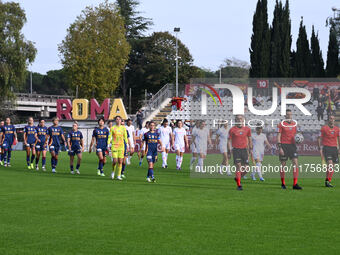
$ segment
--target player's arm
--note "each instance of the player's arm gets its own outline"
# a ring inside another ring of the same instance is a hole
[[[184,135],[184,139],[186,147],[189,148],[188,138],[187,135]]]
[[[281,128],[279,125],[278,129],[277,140],[277,145],[279,150],[279,154],[282,155],[284,154],[283,150],[281,146]]]
[[[144,149],[145,156],[147,154],[148,148],[148,141],[147,143],[148,137],[146,135],[145,133],[143,137],[145,138],[142,139],[143,143],[145,142],[146,146],[145,144],[145,151]],[[143,146],[144,144],[142,144],[142,148]]]
[[[82,152],[84,152],[84,140],[82,135],[81,134],[80,140],[80,144],[82,148]]]
[[[71,137],[69,134],[67,137],[67,145],[69,150],[71,150]]]
[[[27,142],[27,132],[25,127],[24,134],[24,143],[26,146]]]
[[[92,148],[94,144],[96,139],[95,140],[95,136],[92,136],[91,143],[90,141],[89,153],[93,152],[92,151]]]
[[[271,147],[271,146],[269,142],[268,141],[267,136],[265,140],[265,145],[268,146],[269,150]]]
[[[128,138],[128,132],[124,127],[123,137],[124,141],[127,145],[127,151],[128,153],[131,146],[130,141]]]
[[[112,139],[113,135],[113,129],[112,127],[109,131],[109,134],[107,143],[108,145],[111,144]]]
[[[45,143],[47,145],[48,143],[48,146],[51,146],[52,142],[52,135],[50,130],[48,128],[47,133],[47,135]]]
[[[13,130],[14,134],[13,132],[14,136],[14,140],[17,141],[18,141],[17,138],[17,133],[15,129]]]
[[[248,145],[250,152],[251,153],[252,153],[253,147],[252,137],[250,136],[246,137],[248,138]]]
[[[64,143],[66,143],[66,141],[65,137],[63,133],[61,133],[61,137]]]
[[[210,132],[209,130],[208,137],[208,143],[211,147],[212,146],[212,142]]]
[[[175,136],[172,132],[171,142],[171,146],[174,146],[174,140]]]
[[[39,141],[40,143],[40,139],[38,138],[38,134],[36,128],[35,130],[35,146]]]

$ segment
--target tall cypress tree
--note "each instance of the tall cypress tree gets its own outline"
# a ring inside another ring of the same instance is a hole
[[[274,10],[274,15],[271,28],[271,33],[270,54],[270,77],[279,77],[279,65],[281,54],[281,48],[282,44],[280,32],[280,22],[282,14],[282,3],[277,0],[276,1],[276,2]]]
[[[276,3],[274,11],[274,16],[271,28],[270,59],[270,77],[289,77],[291,72],[290,68],[291,56],[291,24],[290,17],[289,4],[288,0],[286,2],[284,8],[281,1],[276,0]]]
[[[303,19],[301,19],[298,38],[296,44],[296,70],[295,72],[296,76],[301,77],[310,77],[311,71],[311,55],[309,47],[309,43],[307,37],[306,29],[304,25],[303,24]]]
[[[312,26],[311,45],[311,77],[323,77],[325,76],[324,67],[324,62],[322,57],[322,53],[320,49],[319,40],[318,35],[316,35],[314,29],[314,25]]]
[[[250,58],[251,64],[250,73],[250,77],[269,77],[270,45],[270,35],[268,21],[267,0],[258,0],[256,10],[253,17],[253,33],[251,39]]]
[[[283,9],[282,14],[281,28],[282,46],[281,56],[279,68],[279,76],[282,77],[289,77],[290,75],[290,65],[291,45],[292,41],[291,32],[291,24],[290,15],[289,4],[288,0],[286,0],[286,3]]]
[[[337,77],[340,71],[339,62],[339,46],[337,41],[336,32],[333,25],[330,27],[329,40],[327,56],[326,77]]]

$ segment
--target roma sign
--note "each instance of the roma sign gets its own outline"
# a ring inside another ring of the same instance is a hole
[[[72,101],[69,99],[57,99],[57,116],[59,119],[74,120],[87,120],[90,116],[90,120],[97,120],[97,114],[102,114],[105,120],[109,119],[113,119],[117,116],[121,116],[124,120],[128,118],[123,102],[121,98],[114,99],[110,109],[110,98],[104,100],[100,106],[96,99],[91,99],[90,102],[86,99],[75,99]]]

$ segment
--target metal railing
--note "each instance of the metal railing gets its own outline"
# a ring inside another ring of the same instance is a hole
[[[154,94],[150,100],[148,100],[144,106],[145,109],[144,113],[145,118],[146,117],[150,114],[156,109],[160,107],[163,102],[168,98],[170,98],[174,96],[175,94],[175,88],[174,84],[166,84],[155,94]]]

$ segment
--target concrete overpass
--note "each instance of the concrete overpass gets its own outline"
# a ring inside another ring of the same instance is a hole
[[[48,118],[55,116],[56,114],[57,99],[72,99],[72,96],[51,95],[37,94],[16,93],[16,98],[14,106],[11,110],[17,111],[19,115],[33,115],[37,117],[41,117]]]

